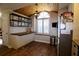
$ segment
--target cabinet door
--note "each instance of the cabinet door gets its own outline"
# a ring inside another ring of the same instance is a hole
[[[78,47],[73,41],[72,44],[72,54],[73,56],[77,56],[78,54]]]
[[[60,38],[59,51],[59,55],[62,56],[71,56],[71,52],[72,42],[72,38],[71,34],[62,34],[61,33]]]
[[[18,20],[18,16],[12,15],[13,16],[13,20]]]

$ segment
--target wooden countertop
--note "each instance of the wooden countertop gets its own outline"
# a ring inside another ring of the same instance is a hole
[[[16,35],[20,36],[30,34],[34,32],[21,32],[19,33],[11,33],[11,35]]]

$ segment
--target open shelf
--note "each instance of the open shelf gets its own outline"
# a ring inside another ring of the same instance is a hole
[[[32,20],[29,18],[24,17],[16,14],[11,13],[10,16],[10,26],[13,27],[31,27],[32,25]]]

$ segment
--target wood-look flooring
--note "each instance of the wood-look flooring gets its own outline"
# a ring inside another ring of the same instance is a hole
[[[16,49],[12,49],[5,47],[7,48],[3,47],[0,47],[0,55],[5,56],[56,56],[57,52],[55,51],[57,50],[55,46],[50,46],[50,44],[43,43],[34,41],[20,48],[15,50]],[[2,50],[4,51],[1,51]]]

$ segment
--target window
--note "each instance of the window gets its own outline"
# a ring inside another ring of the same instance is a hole
[[[37,33],[40,34],[49,34],[49,14],[46,12],[41,12],[37,18]]]
[[[3,43],[1,38],[0,41],[0,45],[4,44]]]

